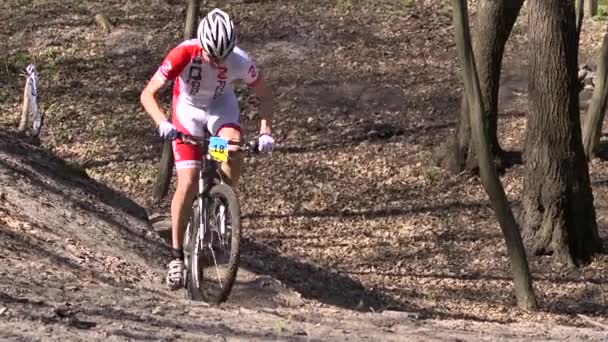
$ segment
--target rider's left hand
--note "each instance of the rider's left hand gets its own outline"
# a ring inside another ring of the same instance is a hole
[[[258,137],[258,148],[260,152],[266,153],[271,152],[274,146],[274,139],[268,134],[263,134]]]

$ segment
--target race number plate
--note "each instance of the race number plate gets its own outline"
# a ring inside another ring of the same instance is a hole
[[[213,159],[220,162],[224,162],[228,160],[228,141],[222,138],[218,137],[211,137],[209,143],[209,154],[211,157]]]

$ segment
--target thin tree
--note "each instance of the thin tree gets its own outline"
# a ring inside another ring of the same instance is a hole
[[[523,4],[523,0],[480,0],[478,4],[474,34],[475,39],[473,43],[474,54],[481,87],[483,104],[486,110],[485,115],[486,128],[488,132],[491,154],[495,157],[502,157],[502,150],[499,144],[497,133],[498,105],[498,99],[501,69],[505,46]],[[453,137],[444,148],[440,156],[441,162],[444,168],[453,173],[457,173],[467,170],[471,171],[477,168],[476,150],[472,143],[469,116],[469,107],[465,97],[463,97],[457,129]]]
[[[588,16],[591,17],[597,15],[599,2],[598,0],[587,0],[586,3],[585,10]]]
[[[579,114],[578,79],[577,71],[578,63],[574,1],[552,0],[531,0],[529,8],[529,79],[528,83],[529,103],[529,116],[524,147],[525,174],[522,201],[524,238],[534,254],[553,254],[559,262],[572,267],[588,261],[600,248],[588,168],[583,149]]]
[[[172,147],[172,143],[168,141],[163,143],[159,168],[153,187],[153,197],[155,201],[160,201],[167,195],[171,181],[174,162]],[[184,24],[184,39],[189,39],[195,36],[197,21],[199,17],[200,9],[200,0],[187,0],[187,7],[186,16]]]
[[[604,37],[597,69],[595,77],[595,86],[591,102],[586,115],[583,133],[583,142],[585,154],[588,160],[594,158],[599,142],[602,130],[602,126],[608,103],[608,86],[607,82],[608,70],[608,32]]]
[[[582,26],[584,17],[584,8],[585,0],[577,0],[577,42],[579,42],[580,42],[580,35],[582,30]],[[577,47],[578,47],[578,43],[577,43]]]
[[[471,44],[468,21],[467,4],[466,0],[452,0],[453,17],[455,30],[456,45],[458,52],[464,84],[464,90],[467,101],[470,105],[470,119],[474,142],[478,149],[479,166],[481,181],[488,195],[495,214],[504,235],[513,273],[515,294],[518,306],[529,310],[536,309],[537,305],[524,247],[517,224],[510,207],[491,156],[488,133],[484,126],[484,107]]]

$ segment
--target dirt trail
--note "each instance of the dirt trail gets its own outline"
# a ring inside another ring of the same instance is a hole
[[[209,307],[191,302],[183,298],[183,292],[168,292],[162,284],[162,267],[166,249],[154,228],[161,231],[167,227],[160,220],[153,228],[142,215],[142,209],[123,196],[88,178],[82,171],[71,167],[44,150],[10,138],[13,132],[0,135],[0,247],[0,339],[11,340],[213,340],[217,339],[249,341],[253,340],[336,341],[347,339],[375,341],[400,341],[404,340],[443,341],[462,339],[489,340],[506,340],[582,338],[599,341],[608,335],[593,330],[556,327],[540,332],[533,326],[450,321],[420,320],[420,314],[387,310],[381,313],[365,313],[335,308],[302,298],[300,294],[267,275],[259,275],[243,267],[229,302],[219,307]],[[253,256],[245,251],[244,264],[253,263]]]

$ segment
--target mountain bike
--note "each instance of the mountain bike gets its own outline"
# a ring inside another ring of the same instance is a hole
[[[192,206],[192,215],[185,232],[183,243],[185,270],[184,285],[189,299],[196,301],[204,301],[208,303],[217,304],[223,302],[228,298],[235,280],[239,266],[241,234],[240,217],[240,204],[232,187],[225,183],[219,168],[220,163],[228,160],[228,145],[237,145],[239,150],[251,153],[258,151],[257,140],[246,143],[229,141],[216,136],[211,136],[208,132],[201,137],[197,137],[181,133],[177,136],[182,142],[201,146],[203,154],[199,173],[198,192]]]

